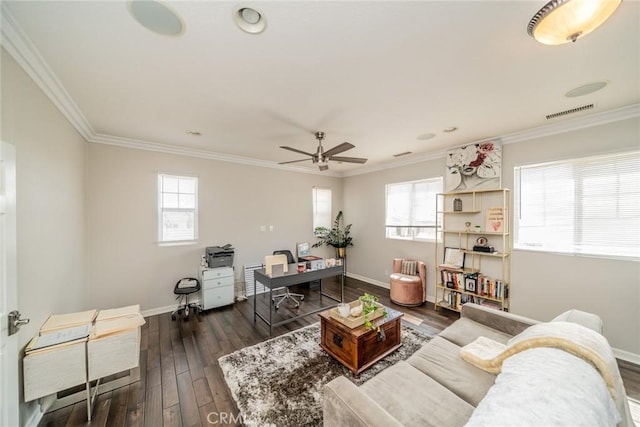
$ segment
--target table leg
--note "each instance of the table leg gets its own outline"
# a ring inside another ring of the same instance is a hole
[[[254,323],[256,323],[257,315],[256,317],[257,309],[257,280],[255,276],[255,274],[253,279],[254,291]]]
[[[268,303],[269,307],[269,323],[270,337],[272,334],[273,326],[272,315],[273,307],[271,306],[275,304],[272,304],[272,289],[270,286],[269,291],[269,299]]]

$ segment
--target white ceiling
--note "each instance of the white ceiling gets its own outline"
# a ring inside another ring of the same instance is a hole
[[[158,35],[137,24],[123,1],[3,1],[4,23],[10,22],[19,35],[30,41],[72,101],[60,101],[70,109],[89,141],[154,146],[276,163],[304,157],[278,148],[282,144],[315,153],[314,130],[326,132],[326,149],[347,140],[357,147],[342,155],[369,158],[367,165],[331,164],[331,171],[350,173],[394,161],[393,154],[410,151],[416,156],[462,144],[505,135],[577,117],[640,103],[640,2],[625,0],[605,25],[575,43],[553,47],[540,44],[525,33],[530,18],[544,5],[545,1],[384,1],[251,2],[241,4],[258,9],[267,18],[267,29],[259,35],[246,34],[236,27],[231,16],[241,3],[216,1],[172,1],[166,3],[185,21],[185,34],[175,37]],[[575,87],[603,79],[610,83],[604,90],[578,98],[565,98],[564,94]],[[594,102],[594,110],[548,121],[545,115]],[[419,141],[417,135],[430,132],[437,135],[429,141]],[[454,133],[441,132],[450,125],[460,128]],[[202,132],[202,136],[188,136],[186,130]],[[311,162],[293,164],[311,168]]]

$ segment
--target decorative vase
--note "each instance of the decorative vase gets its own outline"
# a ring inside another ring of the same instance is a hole
[[[346,247],[336,247],[336,257],[339,258],[345,258],[346,256]]]

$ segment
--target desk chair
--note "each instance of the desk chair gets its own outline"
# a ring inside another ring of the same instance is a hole
[[[177,295],[176,300],[179,300],[179,304],[176,310],[173,311],[171,315],[172,320],[176,320],[177,314],[183,313],[185,321],[189,319],[190,309],[192,309],[197,313],[201,312],[204,309],[202,305],[194,303],[189,303],[188,299],[189,295],[200,291],[201,288],[200,283],[196,278],[183,278],[177,282],[174,288],[174,294]]]
[[[280,305],[283,301],[287,299],[291,299],[295,304],[295,308],[299,308],[299,301],[294,298],[295,297],[300,298],[300,301],[304,300],[304,295],[302,294],[290,293],[288,287],[275,289],[277,290],[284,289],[284,293],[272,296],[272,301],[275,305],[275,309],[278,310]],[[273,255],[286,255],[288,264],[294,264],[296,263],[295,259],[292,254],[290,250],[277,250],[273,252]],[[277,303],[276,299],[280,299]]]

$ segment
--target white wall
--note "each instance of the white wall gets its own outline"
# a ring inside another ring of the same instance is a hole
[[[604,321],[605,335],[621,356],[640,363],[640,263],[634,262],[521,251],[514,251],[512,259],[511,311],[545,321],[572,307],[598,314]],[[398,168],[345,178],[343,183],[345,215],[353,225],[355,246],[349,251],[349,270],[353,275],[369,278],[378,283],[388,283],[388,271],[393,257],[410,257],[425,260],[428,266],[428,297],[434,297],[434,244],[389,240],[384,237],[385,194],[384,187],[386,183],[426,178],[442,175],[444,168],[444,158]],[[634,149],[640,146],[640,120],[636,118],[619,122],[503,146],[503,187],[513,188],[513,167],[518,165]]]
[[[230,243],[235,247],[235,275],[238,288],[244,279],[242,269],[245,264],[262,261],[266,255],[278,249],[289,249],[295,254],[296,241],[315,241],[312,234],[312,186],[332,187],[333,211],[338,212],[342,198],[341,179],[324,176],[289,172],[280,170],[89,143],[88,192],[88,266],[87,302],[98,309],[140,303],[142,310],[164,309],[175,304],[173,288],[178,279],[189,276],[197,277],[198,266],[205,247]],[[199,177],[199,240],[196,245],[178,246],[158,246],[157,241],[157,172],[193,175]],[[261,225],[267,226],[267,232],[258,231]],[[275,229],[268,231],[271,224]]]
[[[19,332],[19,346],[23,348],[50,314],[81,310],[85,308],[85,193],[86,143],[49,100],[3,49],[1,54],[2,114],[1,139],[16,146],[17,193],[18,310],[32,321]],[[30,404],[21,404],[21,423],[25,422],[35,411],[35,401]]]

